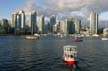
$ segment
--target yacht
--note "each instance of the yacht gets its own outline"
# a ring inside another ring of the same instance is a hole
[[[34,36],[39,37],[41,36],[38,34],[34,34]]]
[[[94,34],[91,36],[98,37],[100,36],[98,34]]]
[[[39,37],[30,35],[31,36],[26,36],[26,39],[30,40],[39,39]]]
[[[103,37],[102,40],[108,40],[108,38],[107,37]]]

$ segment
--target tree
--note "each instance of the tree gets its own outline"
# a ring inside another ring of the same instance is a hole
[[[2,19],[2,28],[6,31],[3,33],[8,33],[10,28],[9,24],[7,19]]]

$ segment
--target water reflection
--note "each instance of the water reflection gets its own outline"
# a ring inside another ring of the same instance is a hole
[[[70,42],[72,38],[70,37],[61,38],[57,37],[50,37],[52,36],[44,37],[40,38],[42,39],[36,40],[26,40],[22,37],[14,36],[0,36],[0,71],[107,71],[108,69],[107,64],[108,66],[108,45],[107,47],[108,42],[106,41],[101,41],[100,38],[84,38],[84,41],[80,43],[74,43]],[[78,66],[75,66],[75,67],[64,64],[63,61],[62,56],[63,58],[63,46],[66,45],[76,45],[78,48],[78,57],[79,61]]]

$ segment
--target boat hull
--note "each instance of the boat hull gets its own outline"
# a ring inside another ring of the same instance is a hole
[[[82,42],[82,40],[72,40],[72,42]]]
[[[64,63],[70,65],[77,65],[78,61],[65,61],[64,59]]]
[[[26,36],[26,39],[30,40],[39,39],[38,37],[34,36]]]
[[[63,59],[65,60],[63,60],[65,64],[72,65],[76,65],[77,63],[77,47],[76,46],[72,46],[68,45],[69,46],[64,46],[64,50]]]
[[[102,40],[108,40],[108,38],[102,38]]]

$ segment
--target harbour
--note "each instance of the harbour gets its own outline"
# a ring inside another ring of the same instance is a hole
[[[24,35],[23,37],[19,36],[0,36],[0,70],[3,71],[107,71],[108,69],[107,67],[108,63],[108,49],[107,45],[108,43],[107,41],[103,41],[102,42],[101,37],[84,37],[84,38],[83,42],[81,42],[75,43],[70,41],[73,39],[74,39],[74,37],[68,36],[63,37],[63,38],[56,36],[52,36],[48,35],[50,36],[41,36],[41,38],[37,40],[28,40],[24,39]],[[63,61],[63,46],[65,46],[66,45],[74,45],[78,47],[77,49],[78,51],[78,67],[74,68],[70,66],[65,64]]]

